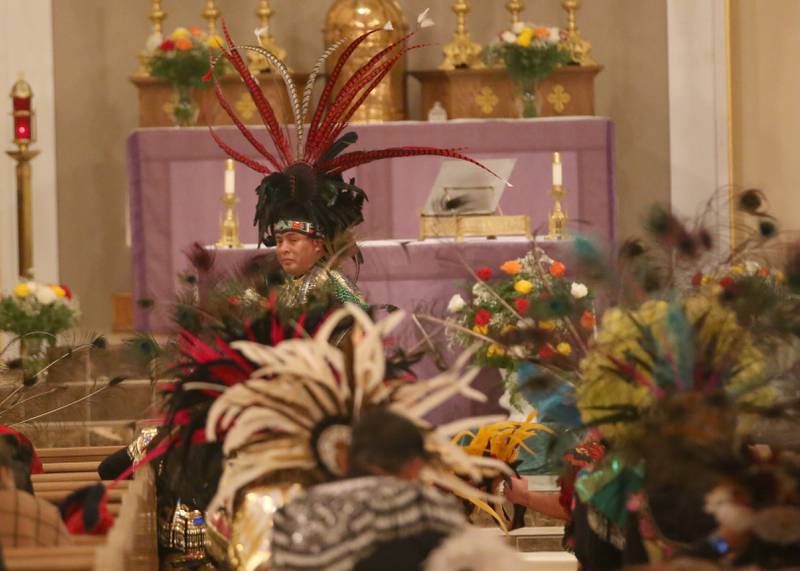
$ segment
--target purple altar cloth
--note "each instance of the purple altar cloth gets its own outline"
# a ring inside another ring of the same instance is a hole
[[[561,151],[567,197],[566,207],[574,228],[580,222],[584,229],[613,240],[615,229],[615,205],[613,187],[613,124],[606,118],[579,117],[529,120],[466,120],[443,123],[411,122],[352,126],[360,138],[356,148],[377,148],[408,145],[426,145],[464,148],[474,159],[518,158],[510,182],[515,186],[505,191],[499,207],[506,214],[530,214],[534,230],[543,233],[551,200],[549,195],[551,152]],[[128,152],[134,300],[153,298],[161,308],[169,305],[176,288],[176,274],[187,266],[183,252],[194,242],[210,244],[218,239],[224,156],[204,128],[181,129],[138,129],[128,139]],[[369,240],[398,238],[412,239],[418,235],[418,211],[423,207],[443,158],[424,158],[385,160],[348,171],[369,194],[360,239]],[[385,265],[366,263],[359,278],[360,285],[383,303],[398,305],[429,299],[408,291],[409,275],[425,264],[436,262],[435,270],[447,268],[435,247],[417,263],[403,262],[400,256],[388,256]],[[250,225],[259,175],[237,164],[237,182],[242,242],[256,242],[255,229]],[[170,324],[164,310],[146,311],[136,308],[136,327],[141,330],[164,331]],[[221,137],[253,158],[259,158],[246,149],[234,127],[218,128]],[[514,254],[497,251],[501,262]],[[255,128],[258,137],[267,140],[263,128]]]

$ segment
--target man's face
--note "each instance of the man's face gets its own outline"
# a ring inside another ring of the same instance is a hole
[[[278,234],[276,238],[277,246],[276,250],[279,263],[286,273],[294,277],[302,276],[312,268],[321,258],[323,254],[323,243],[321,239],[312,238],[302,233],[290,231]]]

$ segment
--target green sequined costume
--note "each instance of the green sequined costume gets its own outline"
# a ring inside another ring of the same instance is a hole
[[[358,288],[348,277],[338,270],[330,269],[317,265],[304,275],[296,278],[288,278],[278,291],[278,308],[292,312],[303,312],[309,307],[326,305],[327,306],[349,303],[353,303],[364,309],[368,308],[365,298]]]

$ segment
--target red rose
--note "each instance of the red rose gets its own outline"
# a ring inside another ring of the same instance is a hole
[[[538,355],[540,359],[549,359],[555,355],[555,349],[549,344],[545,344],[539,349]]]
[[[481,309],[475,314],[474,321],[475,325],[481,326],[486,325],[490,322],[492,315],[489,311],[485,309]]]
[[[725,276],[727,277],[722,278],[719,283],[723,288],[727,289],[732,287],[736,284],[733,278],[729,276]]]
[[[491,278],[493,274],[491,268],[485,267],[477,269],[476,274],[479,279],[485,281]]]
[[[693,275],[692,280],[691,282],[694,287],[698,287],[702,284],[703,276],[704,278],[703,273],[698,271]]]
[[[232,305],[235,305],[239,303],[240,299],[237,295],[232,295],[227,298],[228,303]]]
[[[521,314],[525,314],[530,306],[530,301],[526,298],[518,298],[513,301],[517,310]]]
[[[175,44],[172,40],[168,39],[167,39],[162,42],[160,46],[160,50],[166,52],[175,50]]]
[[[59,288],[60,287],[64,290],[66,298],[68,299],[72,299],[73,298],[73,294],[71,290],[67,285],[63,284],[59,284]]]

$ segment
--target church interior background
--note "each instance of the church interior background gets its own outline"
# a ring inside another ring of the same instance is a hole
[[[541,393],[576,404],[582,438],[593,430],[598,407],[636,402],[638,426],[674,429],[645,416],[640,394],[600,377],[614,367],[645,385],[623,362],[631,353],[613,353],[625,327],[651,327],[665,335],[667,350],[647,352],[650,374],[661,356],[670,364],[680,338],[702,346],[710,326],[736,338],[737,350],[723,355],[740,365],[720,374],[733,384],[744,369],[775,382],[773,401],[758,400],[759,414],[781,418],[747,433],[751,444],[798,450],[794,313],[800,264],[794,241],[800,210],[795,199],[799,79],[791,73],[800,3],[791,0],[616,0],[2,0],[0,6],[0,88],[12,96],[0,99],[0,129],[8,154],[0,160],[0,381],[0,424],[25,433],[39,450],[45,471],[32,480],[37,495],[54,503],[95,478],[99,463],[131,442],[142,447],[132,466],[149,455],[141,438],[162,420],[176,433],[184,430],[160,395],[170,374],[185,382],[186,368],[163,373],[135,353],[173,344],[187,354],[177,326],[191,329],[181,311],[224,282],[216,274],[244,272],[280,234],[278,220],[266,219],[258,189],[264,174],[247,167],[267,156],[247,146],[223,108],[227,103],[261,141],[277,140],[253,97],[232,64],[220,59],[219,94],[195,72],[185,93],[157,72],[157,58],[200,45],[206,57],[225,45],[223,21],[235,43],[260,45],[285,64],[300,93],[320,54],[335,42],[393,23],[365,41],[331,93],[332,98],[370,56],[413,31],[409,44],[426,44],[403,55],[351,119],[357,150],[413,146],[448,150],[348,166],[343,175],[367,192],[362,223],[346,256],[332,297],[374,310],[377,322],[399,309],[412,314],[393,334],[364,329],[425,357],[412,368],[422,379],[441,374],[475,341],[478,403],[463,386],[426,411],[425,421],[440,428],[473,416],[462,428],[494,427],[503,415],[529,437],[563,429],[564,418],[545,420]],[[164,500],[149,469],[106,491],[116,531],[70,546],[76,567],[62,567],[55,552],[6,549],[9,568],[153,569],[166,564],[154,505]],[[509,504],[511,480],[495,473],[487,513],[472,513],[470,522],[512,547],[519,570],[592,568],[564,537],[564,518],[529,504],[526,516]],[[253,488],[244,487],[209,505],[231,505],[230,521],[195,532],[193,548],[204,564],[237,569],[279,569],[280,555],[269,562],[272,536],[254,538],[235,526],[253,516]],[[559,495],[548,446],[521,438],[507,458],[490,437],[482,456],[508,460],[534,494]],[[250,50],[244,60],[283,126],[292,123],[292,101],[274,63]],[[544,46],[551,40],[557,61],[532,81],[485,54],[506,47]],[[697,291],[711,292],[746,316],[734,334],[712,318],[696,320]],[[45,324],[59,335],[34,344],[13,304],[25,300],[51,308]],[[253,338],[247,310],[272,311],[271,297],[242,286],[225,293]],[[549,383],[524,404],[530,367],[568,379],[576,393],[566,397]],[[489,208],[460,212],[448,192],[487,192],[499,200]],[[643,540],[652,564],[694,541]],[[797,486],[778,503],[798,534],[781,546],[800,543]],[[680,332],[665,333],[654,323],[676,307],[686,314]],[[310,98],[317,104],[342,47],[323,66]],[[320,218],[286,218],[314,238]],[[656,255],[635,239],[644,232],[662,248]],[[714,562],[734,564],[735,541]],[[215,270],[201,279],[192,273],[212,258]],[[607,261],[642,247],[622,267]],[[268,362],[245,352],[253,371]],[[456,161],[461,152],[490,170]],[[625,440],[609,427],[603,442]],[[265,344],[279,346],[274,325]],[[699,421],[687,412],[680,429]],[[213,330],[197,324],[197,340]],[[757,366],[740,359],[758,353]],[[512,351],[535,343],[531,354]],[[539,337],[526,338],[527,322]],[[281,267],[289,283],[298,276]]]

